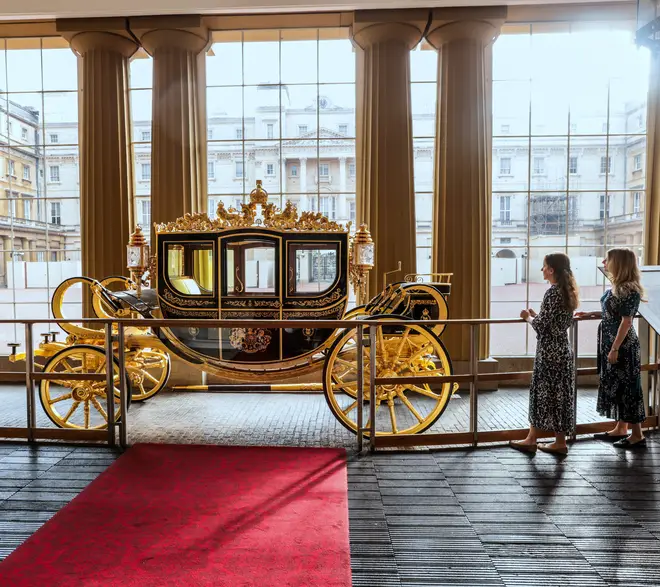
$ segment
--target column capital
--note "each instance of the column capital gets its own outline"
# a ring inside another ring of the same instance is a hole
[[[486,46],[495,41],[499,34],[507,16],[507,6],[496,6],[494,7],[468,8],[446,8],[433,10],[431,26],[426,36],[427,41],[436,49],[447,43],[462,40],[469,40],[478,42]]]
[[[174,48],[198,54],[207,49],[210,44],[210,33],[199,14],[179,17],[137,17],[129,19],[131,31],[139,38],[142,45],[149,54],[153,55],[155,51],[165,48]]]
[[[125,19],[119,18],[90,18],[88,19],[61,19],[56,21],[56,29],[70,44],[73,51],[81,56],[91,50],[103,50],[120,54],[126,57],[130,57],[140,48],[127,28]]]
[[[424,31],[428,20],[428,10],[419,9],[411,10],[382,10],[360,11],[355,12],[353,22],[351,26],[351,36],[355,44],[363,49],[382,43],[403,43],[410,50],[422,40]]]

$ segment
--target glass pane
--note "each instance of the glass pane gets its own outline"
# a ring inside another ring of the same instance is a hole
[[[44,49],[42,53],[43,59],[43,89],[47,91],[60,90],[72,90],[74,91],[78,89],[78,58],[70,48],[64,48],[60,49]]]
[[[437,85],[433,83],[413,83],[411,86],[411,100],[413,131],[413,137],[435,137],[435,120],[437,93]]]
[[[213,280],[214,270],[213,247],[210,243],[187,244],[168,244],[167,250],[168,276],[169,282],[177,291],[186,295],[213,295]]]
[[[153,87],[153,60],[146,52],[139,50],[133,57],[130,62],[129,79],[130,89],[149,89]]]
[[[233,289],[230,289],[227,284],[224,295],[276,295],[276,248],[274,244],[260,240],[246,239],[240,242],[226,243],[226,271],[228,276],[233,274]]]
[[[414,49],[410,53],[411,81],[413,84],[417,82],[437,82],[437,63],[438,59],[436,50],[426,43],[422,42]]]
[[[334,244],[325,245],[306,243],[291,245],[289,256],[289,263],[293,265],[295,273],[295,283],[289,283],[289,294],[305,294],[314,293],[318,294],[328,291],[336,281],[338,273],[338,245]]]

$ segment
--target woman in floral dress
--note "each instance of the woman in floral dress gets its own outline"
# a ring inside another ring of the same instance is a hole
[[[646,418],[641,381],[640,343],[632,323],[643,295],[636,255],[632,250],[617,248],[609,250],[603,264],[613,286],[601,298],[602,312],[590,314],[601,318],[598,333],[598,366],[600,381],[597,403],[597,410],[600,415],[616,420],[614,428],[606,433],[594,435],[597,439],[615,441],[614,446],[621,448],[638,448],[646,445],[646,441],[640,425]],[[628,436],[629,425],[632,432]]]
[[[530,323],[537,335],[537,348],[529,396],[529,417],[530,427],[527,437],[522,441],[509,443],[512,447],[525,452],[536,452],[538,436],[544,431],[555,432],[555,442],[537,446],[542,451],[560,454],[567,454],[566,434],[572,432],[574,419],[574,364],[573,355],[567,332],[572,322],[573,314],[579,303],[578,290],[568,256],[562,253],[555,253],[545,257],[542,270],[543,276],[551,285],[545,295],[538,315],[531,309],[521,311],[521,317]]]

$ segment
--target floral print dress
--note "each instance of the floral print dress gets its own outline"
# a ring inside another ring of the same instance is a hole
[[[539,313],[533,320],[531,324],[537,335],[537,347],[533,373],[530,386],[529,407],[529,421],[531,426],[548,431],[569,433],[573,430],[574,414],[574,364],[573,355],[567,332],[572,323],[573,313],[565,308],[561,291],[556,285],[552,285],[544,296]]]
[[[641,381],[640,339],[632,326],[619,349],[617,363],[610,364],[607,358],[615,340],[622,318],[636,315],[641,299],[639,292],[631,292],[618,298],[609,290],[601,297],[602,318],[598,331],[598,349],[597,362],[600,380],[597,403],[597,410],[600,415],[618,421],[638,424],[646,419]]]

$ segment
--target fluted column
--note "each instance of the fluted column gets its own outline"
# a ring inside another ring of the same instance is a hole
[[[490,310],[490,274],[491,186],[490,177],[492,114],[491,95],[492,81],[490,77],[492,53],[489,47],[498,36],[506,15],[506,7],[476,9],[439,9],[434,12],[427,39],[438,51],[438,83],[434,193],[433,272],[453,272],[450,311],[452,318],[488,318]],[[470,341],[468,328],[452,327],[442,337],[453,359],[466,362],[470,357]],[[488,357],[488,328],[484,327],[480,333],[479,360]]]
[[[415,272],[415,211],[413,173],[412,128],[410,73],[410,51],[421,39],[428,15],[427,11],[372,11],[356,13],[352,31],[353,42],[360,48],[358,54],[357,157],[358,161],[357,204],[357,224],[366,222],[375,242],[375,265],[369,280],[369,295],[373,296],[382,289],[384,273],[394,270],[401,261],[402,272],[389,278],[401,280],[405,274]]]
[[[144,48],[153,58],[153,102],[151,204],[152,222],[156,223],[173,220],[189,212],[203,212],[207,210],[206,181],[207,172],[206,151],[205,66],[205,49],[209,46],[209,32],[201,23],[201,17],[154,18],[146,17],[131,19],[131,28],[139,38]]]
[[[80,187],[82,272],[86,276],[99,279],[114,275],[126,275],[125,248],[128,241],[133,213],[131,202],[132,176],[129,147],[130,125],[128,98],[128,59],[137,49],[136,43],[127,36],[112,32],[90,31],[69,34],[71,48],[81,57],[80,146]]]

